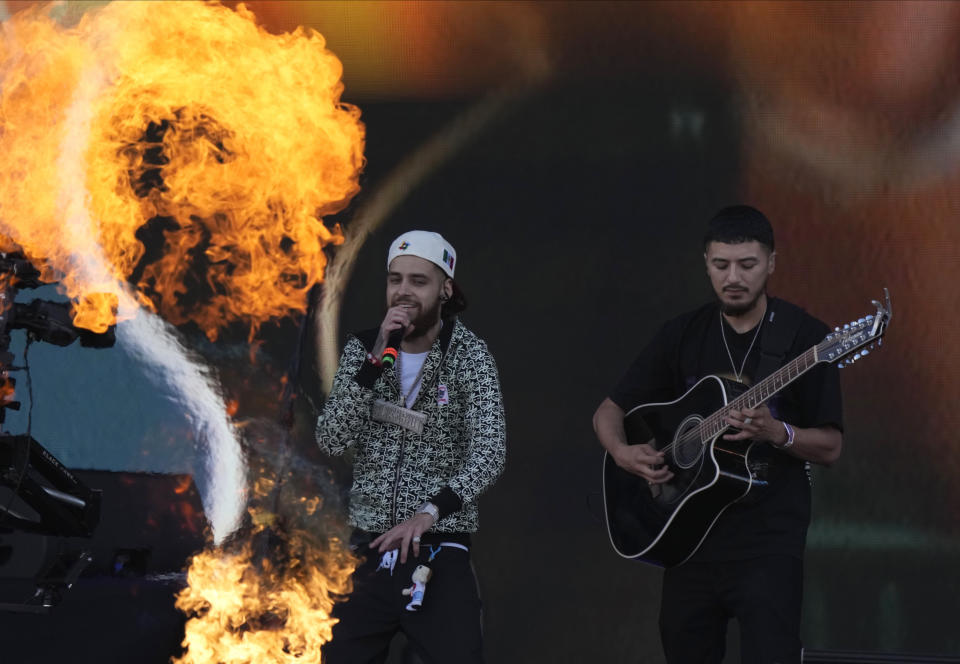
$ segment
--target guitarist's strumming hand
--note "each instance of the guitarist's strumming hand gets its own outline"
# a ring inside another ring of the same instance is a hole
[[[629,472],[639,476],[647,480],[648,484],[661,484],[669,481],[674,475],[664,463],[664,452],[658,452],[648,443],[633,445],[625,445],[618,447],[612,455],[617,465]]]
[[[609,457],[622,469],[647,481],[649,485],[661,484],[671,480],[674,476],[665,463],[664,454],[650,445],[651,439],[647,443],[631,445],[627,441],[627,437],[624,427],[625,412],[608,397],[600,405],[594,415],[593,421],[594,429],[600,442],[606,449]],[[636,439],[643,439],[640,435]]]
[[[733,409],[729,412],[726,422],[740,431],[726,434],[722,437],[728,440],[748,440],[767,441],[779,447],[787,442],[787,432],[782,422],[774,418],[767,405],[763,404],[756,408],[745,408],[741,410]]]

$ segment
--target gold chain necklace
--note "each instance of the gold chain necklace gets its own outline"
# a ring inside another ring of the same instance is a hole
[[[745,354],[739,371],[737,371],[730,349],[725,336],[725,332],[723,322],[723,315],[720,311],[720,322],[722,339],[736,380],[742,383],[741,376],[744,370],[747,359],[757,339],[765,317],[765,312],[757,326],[755,334]]]

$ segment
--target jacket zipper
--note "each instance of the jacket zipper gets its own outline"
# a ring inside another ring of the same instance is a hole
[[[395,478],[392,497],[391,516],[391,525],[395,527],[398,523],[397,507],[401,470],[404,457],[405,447],[406,433],[405,430],[400,442],[400,452],[395,472]]]
[[[394,485],[392,494],[391,509],[391,525],[394,526],[398,525],[398,516],[397,512],[398,504],[398,499],[401,470],[405,453],[406,432],[404,429],[400,443],[400,451],[395,472]],[[397,376],[397,386],[399,394],[400,404],[402,408],[406,407],[403,397],[402,385],[400,383],[399,376]],[[436,369],[437,376],[442,369],[446,356],[445,350],[441,355],[441,360]],[[422,388],[423,384],[421,382],[421,390],[411,407],[416,405],[422,395]],[[429,362],[429,354],[424,360],[424,362]]]
[[[391,506],[391,525],[395,527],[399,523],[397,515],[399,487],[401,476],[401,471],[405,453],[406,430],[402,429],[402,435],[400,443],[400,450],[395,471],[394,485],[393,488]],[[403,388],[397,375],[397,384],[401,409],[406,407],[403,396]]]

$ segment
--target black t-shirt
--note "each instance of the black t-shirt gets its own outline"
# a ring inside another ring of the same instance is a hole
[[[752,384],[759,362],[765,329],[771,329],[770,314],[793,306],[776,298],[768,298],[768,308],[756,339],[757,327],[739,335],[723,320],[716,301],[667,322],[638,356],[609,397],[625,411],[646,403],[666,402],[676,399],[706,375],[717,375],[733,379],[742,366],[746,383]],[[746,498],[735,503],[724,511],[692,559],[703,561],[742,560],[769,554],[783,554],[802,557],[810,514],[810,487],[808,467],[805,462],[763,443],[755,445],[751,453],[751,468],[769,482],[766,487],[752,489]],[[789,385],[767,402],[774,417],[801,428],[830,425],[843,430],[839,376],[835,365],[820,363]],[[784,359],[784,364],[822,341],[830,329],[823,323],[799,309],[799,326]],[[729,346],[729,356],[724,343],[724,335]]]

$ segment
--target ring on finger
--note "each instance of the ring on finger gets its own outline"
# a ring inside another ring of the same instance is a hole
[[[419,536],[415,536],[412,538],[412,542],[416,543],[420,543],[421,539],[421,537]]]
[[[752,417],[746,417],[743,422],[745,426],[746,425],[749,425],[752,421]]]

